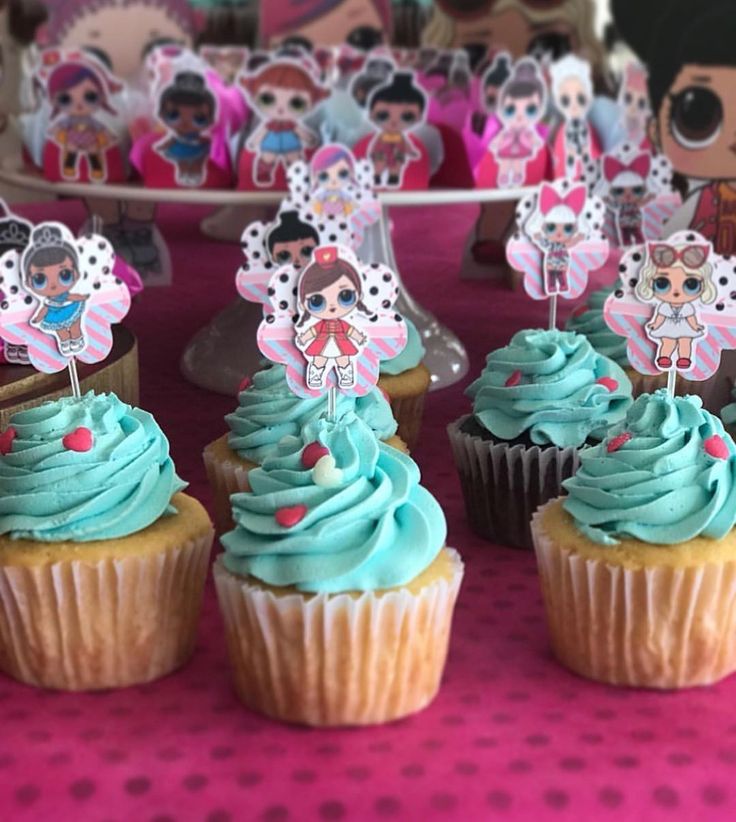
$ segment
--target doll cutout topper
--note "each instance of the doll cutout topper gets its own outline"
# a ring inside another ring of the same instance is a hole
[[[553,183],[542,183],[538,189],[521,200],[516,213],[517,231],[507,243],[507,259],[512,268],[524,275],[524,287],[528,295],[535,300],[550,299],[550,328],[556,325],[556,298],[573,299],[579,297],[585,290],[590,272],[603,266],[609,256],[609,245],[602,231],[606,208],[599,198],[588,194],[585,184],[558,180]]]
[[[386,82],[375,87],[368,95],[364,112],[375,132],[361,139],[353,147],[355,156],[361,158],[367,157],[374,165],[374,186],[392,189],[423,189],[429,187],[430,163],[427,148],[415,132],[424,122],[428,104],[425,92],[417,83],[414,71],[400,70],[392,73]]]
[[[627,142],[644,151],[652,147],[647,135],[647,128],[652,112],[647,89],[647,72],[645,67],[633,59],[625,65],[617,98],[617,102],[625,132]]]
[[[592,179],[591,190],[604,201],[607,210],[605,227],[606,235],[611,243],[624,247],[643,243],[647,240],[660,238],[663,234],[665,224],[681,205],[681,196],[672,188],[672,169],[669,160],[663,155],[655,156],[628,143],[623,143],[619,148],[600,157],[598,162],[591,162],[586,170],[585,179]]]
[[[270,282],[271,313],[266,312],[258,333],[259,349],[269,360],[285,364],[288,384],[294,393],[301,397],[319,396],[331,388],[353,396],[364,396],[377,384],[380,361],[396,356],[405,346],[407,337],[406,324],[394,307],[399,291],[398,280],[391,270],[380,264],[363,265],[346,246],[327,245],[316,248],[311,261],[300,270],[290,265],[277,269]]]
[[[627,250],[619,263],[619,287],[606,299],[603,318],[612,330],[627,339],[627,354],[632,367],[641,373],[652,375],[667,372],[671,378],[668,384],[673,390],[675,373],[680,373],[685,379],[699,381],[707,379],[718,370],[722,350],[736,348],[736,295],[733,277],[733,262],[715,254],[711,243],[701,235],[690,231],[679,231],[662,240],[651,241]]]
[[[111,324],[120,322],[129,310],[131,299],[127,286],[113,273],[115,258],[112,246],[104,237],[92,234],[77,239],[62,223],[46,222],[34,227],[28,244],[21,254],[14,250],[5,253],[0,260],[4,288],[8,289],[0,306],[0,336],[7,344],[27,346],[29,361],[39,371],[54,373],[69,366],[74,394],[79,393],[75,362],[94,363],[103,360],[113,347]]]
[[[535,184],[544,179],[547,168],[548,154],[546,142],[546,131],[541,124],[547,105],[547,88],[541,68],[533,58],[527,57],[516,62],[511,69],[510,73],[498,92],[495,104],[495,122],[489,124],[496,129],[488,142],[487,150],[476,170],[476,182],[479,187],[495,187],[503,189]],[[494,63],[488,71],[495,71]]]
[[[285,170],[294,162],[307,159],[319,143],[319,135],[305,121],[329,95],[329,90],[320,83],[318,66],[305,54],[303,57],[279,57],[261,64],[253,71],[240,75],[239,82],[256,117],[256,124],[246,137],[239,164],[239,188],[285,186]]]
[[[11,250],[20,254],[29,243],[32,229],[32,224],[28,221],[11,213],[5,203],[0,199],[0,210],[2,214],[0,218],[0,257]],[[0,361],[20,365],[29,365],[29,360],[27,346],[5,342],[0,338]],[[2,271],[0,271],[0,303],[6,300],[10,294],[10,284],[6,283]]]
[[[103,64],[86,51],[78,50],[67,51],[51,48],[41,53],[35,79],[46,99],[36,116],[48,118],[47,139],[42,151],[41,160],[45,176],[52,181],[68,181],[101,183],[123,181],[127,176],[121,140],[126,128],[113,102],[113,96],[124,90],[122,84],[107,71]]]
[[[589,116],[594,97],[591,67],[588,62],[570,53],[550,66],[551,92],[554,104],[561,119],[554,141],[553,152],[553,170],[555,178],[579,180],[588,161],[597,159],[601,152],[601,144],[598,136],[589,120]]]

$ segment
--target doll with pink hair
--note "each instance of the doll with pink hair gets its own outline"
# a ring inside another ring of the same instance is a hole
[[[347,217],[355,210],[356,202],[353,193],[355,189],[355,160],[351,152],[343,146],[336,144],[322,146],[313,156],[310,165],[312,183],[315,186],[311,194],[311,198],[315,212],[320,216],[333,217]]]

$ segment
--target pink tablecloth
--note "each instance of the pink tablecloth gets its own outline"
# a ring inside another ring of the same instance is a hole
[[[148,821],[304,820],[439,819],[607,820],[734,819],[736,762],[736,679],[707,689],[665,694],[620,690],[583,681],[558,667],[550,656],[533,556],[481,543],[466,527],[458,483],[444,432],[446,424],[467,408],[461,385],[429,396],[424,433],[415,454],[428,487],[440,498],[449,519],[450,543],[461,550],[468,568],[457,611],[445,681],[436,702],[424,713],[387,727],[327,732],[290,727],[256,716],[237,703],[230,686],[223,635],[212,586],[208,586],[198,648],[190,665],[164,680],[144,687],[92,695],[55,694],[0,680],[0,818],[5,820]],[[170,436],[177,466],[194,494],[209,503],[200,457],[203,446],[223,432],[222,417],[233,401],[192,388],[178,375],[177,358],[188,336],[231,299],[238,249],[206,243],[196,231],[197,212],[182,209],[163,213],[162,226],[175,254],[176,290],[150,290],[133,310],[130,323],[141,340],[142,401]],[[480,369],[484,353],[504,343],[514,330],[543,320],[544,308],[488,282],[460,282],[457,277],[459,250],[473,211],[427,209],[424,213],[403,211],[395,213],[399,265],[414,293],[462,336],[470,351],[473,375]],[[56,206],[28,212],[33,216],[57,214]],[[69,216],[74,222],[82,213],[72,208]]]

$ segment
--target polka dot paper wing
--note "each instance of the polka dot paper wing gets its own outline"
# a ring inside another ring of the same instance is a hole
[[[619,287],[607,299],[604,308],[604,320],[614,332],[627,338],[627,354],[632,367],[640,373],[651,375],[675,371],[688,380],[700,381],[708,379],[718,370],[722,350],[736,348],[736,293],[733,289],[733,263],[714,253],[712,245],[698,233],[682,230],[665,239],[634,247],[623,255],[619,268]]]
[[[121,321],[130,308],[130,295],[127,286],[114,275],[115,256],[112,245],[104,238],[95,234],[76,239],[66,226],[58,223],[41,223],[33,229],[29,244],[21,254],[14,250],[5,253],[0,260],[5,295],[0,307],[0,336],[7,344],[26,346],[30,363],[41,372],[54,373],[67,367],[72,358],[85,363],[96,363],[106,358],[112,347],[111,325]]]
[[[534,192],[520,201],[516,215],[518,229],[507,245],[507,259],[511,267],[524,275],[524,288],[531,299],[542,300],[557,296],[567,299],[575,299],[585,291],[590,271],[598,270],[608,260],[609,244],[603,233],[604,205],[598,197],[588,195],[585,184],[572,184],[566,180],[559,180],[552,183],[544,183]]]
[[[258,333],[259,349],[269,360],[285,364],[288,384],[296,395],[306,397],[324,395],[330,387],[352,396],[364,396],[377,384],[380,361],[395,357],[405,347],[407,335],[405,323],[394,307],[399,291],[397,278],[391,270],[379,264],[365,265],[359,262],[352,251],[344,246],[321,246],[315,250],[313,261],[299,272],[292,265],[279,268],[270,280],[272,313],[265,316]]]

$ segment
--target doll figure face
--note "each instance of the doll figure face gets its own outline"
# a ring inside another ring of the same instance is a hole
[[[212,119],[210,107],[204,102],[198,105],[182,104],[171,101],[166,101],[163,106],[162,117],[163,121],[171,130],[180,135],[200,134],[211,125]]]
[[[62,263],[39,266],[31,264],[29,273],[27,277],[27,285],[37,296],[51,298],[66,294],[78,280],[79,276],[72,260],[68,256]]]
[[[656,298],[671,305],[684,305],[698,299],[703,292],[704,282],[700,275],[686,271],[679,266],[663,269],[658,269],[652,280],[652,290]]]
[[[620,102],[623,106],[626,119],[631,122],[646,122],[651,113],[650,105],[647,95],[643,92],[626,89],[621,93]]]
[[[312,98],[306,91],[279,87],[268,84],[263,84],[255,95],[253,101],[256,108],[267,120],[297,120],[305,116],[312,109]]]
[[[504,99],[499,114],[505,125],[518,128],[526,126],[531,123],[535,122],[541,117],[541,100],[538,94],[522,97],[508,97]]]
[[[643,182],[640,184],[629,186],[612,185],[609,189],[608,197],[614,204],[638,204],[644,199],[647,193],[647,188]]]
[[[407,131],[413,128],[421,119],[422,114],[420,106],[414,103],[397,103],[376,101],[371,110],[371,119],[382,132],[397,133]]]
[[[311,316],[321,319],[340,319],[348,315],[355,309],[359,297],[351,280],[343,276],[323,290],[306,294],[305,301],[306,309]]]
[[[311,260],[316,244],[311,238],[306,238],[283,242],[275,242],[270,253],[273,261],[278,265],[284,265],[291,264],[295,269],[300,270]]]
[[[318,172],[316,176],[317,185],[322,188],[333,190],[339,190],[351,180],[351,170],[346,160],[342,159],[331,166]]]
[[[57,108],[65,114],[79,116],[89,116],[97,110],[101,101],[99,90],[90,79],[86,78],[75,86],[59,92],[56,96],[54,101]]]
[[[549,222],[545,222],[542,228],[545,238],[550,242],[562,244],[568,244],[576,232],[576,224],[571,222],[561,223]]]
[[[736,179],[736,68],[686,65],[680,72],[663,101],[650,135],[672,162],[674,170],[686,176],[701,179]]]
[[[558,85],[556,96],[556,102],[566,120],[580,121],[586,119],[591,103],[588,92],[578,78],[572,76],[567,78]]]

